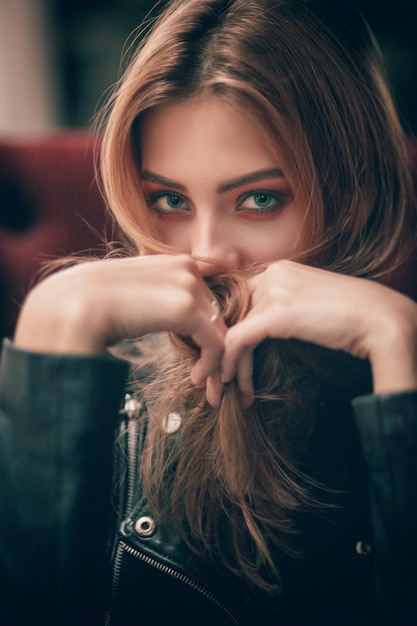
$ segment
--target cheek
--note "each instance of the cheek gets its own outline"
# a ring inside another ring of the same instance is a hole
[[[162,243],[185,251],[188,246],[189,235],[187,226],[184,219],[177,215],[174,214],[167,217],[152,219],[154,232],[157,239]]]
[[[264,263],[276,261],[283,259],[293,259],[305,249],[306,238],[302,228],[301,217],[298,211],[291,211],[291,209],[275,220],[258,225],[249,232],[247,232],[245,238],[246,256],[250,256],[252,262]],[[243,234],[241,240],[243,243]]]

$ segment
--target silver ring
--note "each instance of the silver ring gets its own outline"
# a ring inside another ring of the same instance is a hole
[[[219,316],[220,312],[220,307],[217,301],[218,300],[212,300],[211,303],[212,310],[212,314],[209,319],[210,322],[215,322]]]

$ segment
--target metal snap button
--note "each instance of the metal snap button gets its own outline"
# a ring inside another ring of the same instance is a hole
[[[372,553],[372,549],[371,545],[367,542],[363,540],[356,542],[356,553],[359,555],[363,556],[367,556],[371,554]]]
[[[165,419],[163,423],[163,428],[165,433],[170,434],[174,433],[180,428],[182,420],[181,416],[175,412],[170,412]]]
[[[154,519],[149,516],[141,516],[136,522],[134,527],[137,534],[143,537],[148,537],[153,535],[156,529],[156,523]]]

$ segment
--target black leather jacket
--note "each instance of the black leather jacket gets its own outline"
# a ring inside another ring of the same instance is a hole
[[[189,552],[174,533],[156,523],[141,493],[137,478],[141,437],[135,417],[140,408],[140,399],[128,395],[122,408],[128,369],[124,362],[105,356],[89,357],[29,354],[15,349],[6,341],[0,375],[0,625],[9,626],[31,624],[123,626],[166,623],[232,625],[275,624],[284,626],[331,625],[404,625],[416,623],[417,553],[417,391],[380,397],[369,395],[350,401],[338,390],[326,397],[306,459],[314,475],[333,489],[328,496],[337,506],[299,517],[297,542],[302,554],[298,559],[277,553],[284,591],[280,596],[269,596],[226,572],[219,563],[203,561]]]

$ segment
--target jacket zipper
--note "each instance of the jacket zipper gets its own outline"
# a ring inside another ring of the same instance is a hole
[[[128,428],[128,479],[126,500],[125,509],[125,513],[131,510],[133,505],[133,501],[136,484],[135,485],[136,475],[135,469],[137,465],[138,423],[137,421],[130,421]]]
[[[239,622],[233,614],[228,610],[226,606],[207,589],[187,576],[130,546],[124,542],[120,540],[114,560],[113,572],[112,597],[111,607],[117,593],[123,556],[125,552],[137,558],[185,584],[213,603],[226,614],[235,625],[239,626]],[[137,420],[128,420],[128,427],[127,443],[128,449],[128,479],[126,499],[125,513],[131,509],[133,505],[133,499],[135,488],[135,481],[137,461],[137,447],[138,425]],[[107,612],[105,618],[105,626],[111,626],[111,608]]]
[[[125,415],[125,419],[121,424],[121,428],[124,423],[127,430],[127,451],[128,465],[127,488],[123,504],[121,498],[119,498],[119,510],[122,516],[132,508],[135,487],[134,478],[135,474],[134,470],[137,456],[134,444],[135,439],[137,443],[138,427],[138,422],[131,417],[138,417],[141,408],[139,405],[136,410],[130,412],[124,408],[119,412]],[[111,622],[111,609],[115,598],[117,594],[118,584],[120,575],[121,563],[123,556],[123,550],[119,544],[114,558],[110,607],[107,608],[104,621],[104,626],[110,626]],[[128,402],[133,399],[133,394],[126,394],[124,399]]]
[[[235,626],[239,626],[239,622],[236,618],[219,599],[207,589],[189,577],[166,565],[132,547],[121,540],[117,550],[114,566],[114,572],[112,598],[116,597],[120,572],[123,556],[125,552],[181,582],[199,593],[214,604],[228,616]],[[109,611],[106,616],[105,626],[111,626],[111,616]]]

